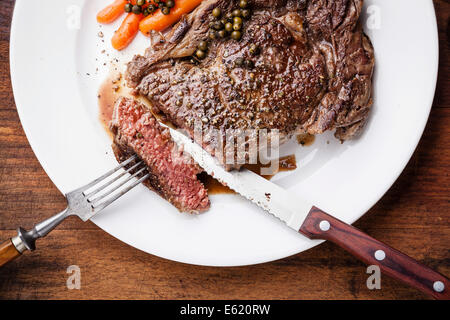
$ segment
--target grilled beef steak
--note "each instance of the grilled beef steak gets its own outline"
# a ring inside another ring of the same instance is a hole
[[[180,151],[172,140],[169,130],[161,126],[153,115],[142,105],[134,100],[126,98],[120,98],[116,103],[111,124],[111,129],[114,134],[114,142],[113,149],[118,160],[121,161],[136,153],[145,163],[151,176],[144,183],[170,202],[182,212],[201,212],[207,210],[210,204],[206,190],[203,185],[196,177],[202,170],[189,156]]]
[[[186,16],[165,35],[154,33],[150,35],[152,44],[143,56],[137,56],[128,64],[126,77],[128,85],[149,99],[154,107],[176,125],[194,136],[194,125],[201,122],[204,131],[215,129],[223,131],[230,129],[278,129],[283,137],[299,133],[319,134],[327,130],[335,130],[335,136],[342,141],[355,137],[366,122],[372,103],[371,97],[372,87],[371,80],[374,67],[374,55],[371,43],[358,22],[364,0],[248,0],[252,16],[244,22],[241,40],[234,40],[229,37],[223,39],[209,40],[206,58],[195,62],[191,59],[200,41],[208,39],[211,25],[216,21],[212,14],[213,8],[220,8],[223,13],[230,12],[238,7],[239,0],[205,0],[196,10]],[[212,152],[220,141],[207,135],[201,142],[206,150]]]

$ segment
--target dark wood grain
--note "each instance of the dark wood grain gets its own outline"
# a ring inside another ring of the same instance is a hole
[[[232,268],[219,268],[192,266],[169,261],[143,253],[120,242],[90,223],[83,223],[72,217],[38,244],[39,250],[24,255],[0,270],[0,299],[7,299],[395,299],[429,299],[424,294],[388,277],[382,277],[381,290],[369,290],[366,285],[366,266],[344,251],[328,243],[289,258],[261,265]],[[450,202],[450,94],[448,89],[450,85],[450,35],[449,28],[450,4],[445,0],[436,0],[440,37],[440,70],[437,91],[429,122],[421,142],[402,175],[389,191],[356,225],[361,230],[385,242],[445,275],[450,275]],[[31,150],[21,127],[14,103],[9,76],[9,29],[14,0],[3,0],[0,11],[0,83],[0,240],[7,239],[14,235],[18,226],[29,228],[38,220],[60,211],[65,207],[65,200],[48,178]],[[67,290],[66,282],[69,275],[66,271],[69,265],[78,265],[81,270],[81,290]]]
[[[20,256],[20,253],[18,252],[10,239],[7,240],[0,244],[0,267],[4,266],[5,265],[9,262]]]
[[[330,215],[314,206],[310,211],[299,230],[300,233],[311,239],[318,239],[331,241],[362,261],[369,265],[374,265],[378,266],[384,274],[401,281],[439,300],[450,300],[450,280],[443,275],[420,263],[412,258],[382,242],[371,237],[360,230]],[[440,291],[434,289],[434,284],[438,282],[442,284],[444,289]],[[382,252],[383,256],[376,257],[378,252]]]

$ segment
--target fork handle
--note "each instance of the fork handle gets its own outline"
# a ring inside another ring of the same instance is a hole
[[[0,244],[0,267],[20,256],[25,250],[34,251],[36,247],[36,240],[45,237],[49,233],[68,217],[69,215],[68,209],[65,210],[39,223],[32,229],[28,231],[22,228],[17,228],[17,236],[14,237]]]
[[[9,239],[1,244],[0,245],[0,267],[13,260],[21,255],[23,251],[19,251],[20,247],[18,250],[13,242],[13,239]]]

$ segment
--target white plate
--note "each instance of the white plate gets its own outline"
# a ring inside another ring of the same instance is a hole
[[[438,64],[438,49],[437,28],[432,0],[366,1],[363,18],[366,30],[374,44],[377,62],[374,83],[375,105],[369,122],[362,137],[358,140],[341,145],[329,134],[317,138],[311,147],[301,147],[290,144],[283,149],[285,153],[296,151],[299,169],[277,176],[274,182],[308,198],[318,206],[348,223],[353,223],[375,204],[395,181],[409,160],[420,138],[427,121],[435,90]],[[142,52],[148,44],[146,38],[141,36],[123,53],[115,53],[108,42],[117,25],[99,27],[95,20],[95,13],[111,0],[41,0],[37,1],[17,0],[11,31],[11,75],[17,107],[25,131],[32,147],[44,169],[60,191],[64,193],[87,182],[116,165],[110,150],[110,142],[97,118],[97,90],[110,68],[103,65],[104,59],[126,61],[134,52]],[[130,245],[157,256],[186,263],[215,266],[231,266],[261,263],[293,255],[320,243],[308,240],[289,229],[268,214],[236,195],[213,195],[211,211],[198,216],[182,214],[158,196],[140,186],[94,219],[95,223],[107,232]],[[104,34],[104,43],[97,33],[101,30]],[[102,53],[103,48],[109,53],[109,57]]]

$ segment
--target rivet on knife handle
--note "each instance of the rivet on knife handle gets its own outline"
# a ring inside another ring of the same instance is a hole
[[[424,265],[410,257],[369,236],[358,229],[351,226],[329,215],[316,207],[313,207],[304,222],[299,231],[310,239],[319,239],[328,240],[336,244],[364,262],[371,265],[378,265],[383,273],[391,277],[402,281],[438,299],[446,300],[450,299],[450,282],[448,278]]]

